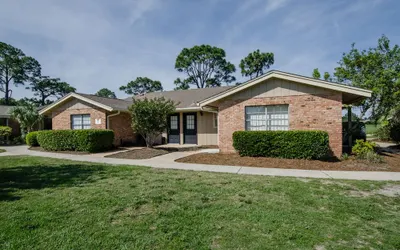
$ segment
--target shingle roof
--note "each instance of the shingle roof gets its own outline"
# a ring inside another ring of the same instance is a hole
[[[128,110],[128,108],[132,103],[132,101],[111,98],[101,97],[94,95],[80,93],[76,93],[81,96],[82,96],[91,100],[102,104],[110,107],[116,110],[122,110],[120,111]]]
[[[10,117],[9,112],[14,106],[8,106],[0,105],[0,118],[8,118]]]
[[[185,108],[196,107],[196,103],[212,96],[216,94],[221,93],[233,87],[234,86],[226,86],[222,87],[207,88],[199,89],[195,89],[181,90],[173,91],[153,92],[140,96],[135,96],[134,99],[142,99],[146,98],[151,99],[157,97],[163,97],[167,99],[173,100],[174,102],[178,103],[177,108]],[[124,99],[127,101],[133,100],[130,96],[129,98]]]

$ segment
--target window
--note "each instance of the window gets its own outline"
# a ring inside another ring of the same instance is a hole
[[[195,116],[193,115],[187,115],[186,118],[186,129],[189,129],[194,130],[195,128]]]
[[[178,116],[170,116],[170,129],[176,130],[177,128],[178,130]]]
[[[289,130],[288,109],[288,105],[275,105],[273,106],[251,106],[245,108],[246,130],[254,131],[277,130]]]
[[[90,115],[71,115],[71,127],[73,130],[80,129],[89,129],[91,128],[91,124]]]
[[[213,113],[213,127],[216,128],[218,127],[218,114],[217,113]]]
[[[7,118],[0,118],[0,126],[8,126],[8,123]]]

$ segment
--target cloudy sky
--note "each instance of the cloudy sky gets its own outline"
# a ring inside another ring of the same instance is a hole
[[[272,68],[310,76],[313,68],[332,72],[343,52],[347,52],[354,41],[359,49],[375,46],[379,37],[383,34],[387,35],[393,43],[400,44],[399,15],[400,1],[396,0],[241,0],[47,0],[0,0],[0,40],[21,49],[28,55],[37,59],[42,64],[42,74],[60,78],[77,88],[79,92],[94,93],[101,88],[106,87],[116,92],[118,97],[127,96],[117,89],[138,76],[146,76],[162,82],[165,89],[169,90],[174,88],[173,80],[183,76],[174,69],[175,60],[182,48],[203,44],[208,44],[224,48],[227,54],[227,59],[237,66],[241,59],[250,52],[257,49],[275,54],[275,63]],[[20,87],[14,90],[14,97],[32,96],[30,92]],[[241,81],[240,71],[237,70],[236,77]]]

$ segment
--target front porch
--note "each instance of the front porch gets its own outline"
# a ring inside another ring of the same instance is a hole
[[[218,117],[216,112],[196,111],[189,112],[181,112],[170,115],[168,119],[168,125],[169,127],[166,136],[166,142],[169,148],[189,148],[195,146],[214,145],[218,145],[218,123],[217,121]]]

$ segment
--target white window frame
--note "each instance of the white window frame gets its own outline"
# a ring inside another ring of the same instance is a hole
[[[268,105],[246,106],[245,109],[245,130],[250,131],[284,131],[289,130],[290,123],[289,122],[290,119],[289,114],[289,105],[285,104],[280,105]],[[253,113],[254,115],[259,116],[257,120],[248,120],[248,108],[252,107],[256,108],[265,109],[262,111]],[[285,113],[275,113],[274,108],[278,107],[282,107],[285,106],[287,110],[287,114]],[[253,122],[258,125],[250,126],[247,124]],[[273,115],[278,116],[282,116],[277,118],[268,118]],[[251,127],[256,128],[258,127],[258,129],[251,129]],[[275,124],[279,122],[281,124]]]
[[[70,116],[71,122],[71,129],[74,130],[87,129],[91,129],[91,118],[90,114],[74,114]],[[74,117],[80,117],[81,119],[81,121],[80,128],[75,128],[74,121]],[[84,123],[84,117],[89,117],[89,124]],[[90,127],[87,127],[88,126]]]

